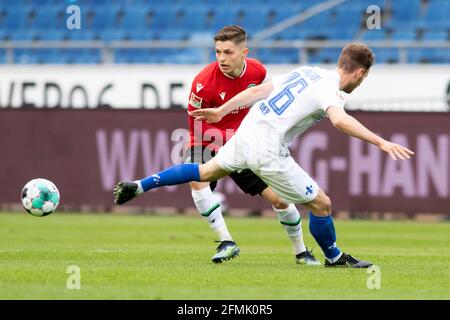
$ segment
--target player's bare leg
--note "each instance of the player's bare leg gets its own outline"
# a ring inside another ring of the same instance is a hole
[[[216,250],[217,252],[212,258],[212,262],[219,263],[238,256],[240,251],[229,232],[223,217],[219,199],[217,197],[211,190],[209,182],[190,182],[191,194],[197,209],[200,213],[207,221],[211,229],[217,233],[220,243]]]
[[[293,245],[296,262],[303,265],[320,265],[320,263],[309,250],[305,247],[301,225],[301,217],[299,212],[294,204],[289,204],[284,201],[268,186],[260,195],[271,204],[278,217],[281,224],[285,230]]]
[[[320,188],[316,198],[312,201],[303,205],[310,210],[310,231],[313,236],[322,249],[326,257],[325,264],[326,267],[342,267],[363,268],[367,268],[372,265],[370,262],[359,260],[352,256],[341,251],[336,245],[336,235],[333,221],[331,215],[331,200]]]

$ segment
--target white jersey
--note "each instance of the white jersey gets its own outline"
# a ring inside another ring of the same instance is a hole
[[[256,102],[241,124],[235,135],[221,148],[215,158],[219,166],[223,169],[230,172],[239,171],[247,168],[253,171],[283,199],[289,203],[306,203],[312,201],[317,196],[319,188],[316,182],[295,161],[290,155],[287,146],[294,138],[325,117],[327,108],[331,106],[343,107],[345,102],[339,89],[339,77],[338,73],[315,67],[300,67],[281,77],[272,77],[274,89],[266,99]]]
[[[322,68],[302,66],[283,76],[276,76],[272,78],[274,89],[266,99],[258,101],[252,108],[241,124],[237,132],[247,141],[264,138],[262,136],[271,140],[273,145],[275,141],[281,147],[286,147],[294,138],[302,133],[314,124],[326,117],[326,109],[331,106],[345,107],[345,100],[339,89],[339,74],[335,71],[330,71]]]

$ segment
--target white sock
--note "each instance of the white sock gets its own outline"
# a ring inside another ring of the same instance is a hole
[[[221,212],[220,203],[219,199],[213,194],[209,186],[208,186],[200,190],[192,190],[191,194],[196,206],[198,210],[202,215],[208,222],[212,230],[213,230],[218,234],[220,241],[229,240],[233,240],[228,230],[224,219]]]
[[[144,192],[142,185],[140,180],[135,180],[134,182],[138,184],[138,188],[136,192],[138,193],[136,194],[140,194]]]
[[[296,255],[307,250],[304,243],[302,231],[301,226],[301,218],[299,212],[294,204],[289,204],[288,208],[283,210],[278,210],[280,209],[273,208],[278,215],[279,220],[283,227],[286,231],[293,245],[295,255]]]

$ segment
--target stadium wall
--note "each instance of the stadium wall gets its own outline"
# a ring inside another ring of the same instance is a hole
[[[33,178],[42,177],[52,180],[60,188],[62,205],[77,209],[85,205],[98,206],[105,210],[113,209],[112,187],[117,181],[134,179],[148,175],[180,161],[184,144],[187,138],[186,123],[186,113],[183,109],[155,110],[113,110],[102,108],[87,110],[47,108],[8,108],[0,110],[0,149],[2,153],[0,164],[2,187],[0,194],[0,205],[19,203],[21,189],[25,183]],[[412,161],[394,161],[375,147],[337,132],[328,121],[322,121],[291,145],[291,154],[317,181],[332,198],[334,211],[364,212],[450,213],[450,113],[362,112],[352,112],[358,119],[384,137],[403,144],[415,151],[416,155]],[[130,204],[148,211],[155,207],[176,207],[180,209],[193,206],[188,186],[167,187],[151,192],[135,200]],[[231,207],[255,210],[269,208],[259,197],[252,198],[241,193],[229,178],[219,182],[218,189],[225,194]]]
[[[191,82],[202,66],[173,66],[169,65],[141,66],[117,66],[28,66],[0,67],[0,108],[18,108],[22,107],[53,108],[92,109],[98,108],[149,109],[186,108]],[[374,67],[366,81],[352,95],[347,97],[347,108],[352,109],[387,111],[450,111],[450,67],[439,65],[387,65]],[[272,65],[267,67],[270,75],[284,74],[296,66],[278,66]]]

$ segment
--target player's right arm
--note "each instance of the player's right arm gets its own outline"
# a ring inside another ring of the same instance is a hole
[[[194,118],[196,120],[205,120],[209,123],[214,123],[219,121],[226,115],[232,111],[242,106],[246,105],[250,105],[262,99],[267,97],[274,88],[272,81],[267,81],[257,86],[251,87],[241,92],[225,103],[221,107],[215,108],[200,109],[189,112]]]
[[[404,160],[409,158],[414,152],[403,146],[388,141],[380,137],[368,129],[352,116],[348,115],[342,107],[329,106],[326,111],[334,127],[347,134],[366,141],[375,145],[387,153],[395,160],[400,159]]]

